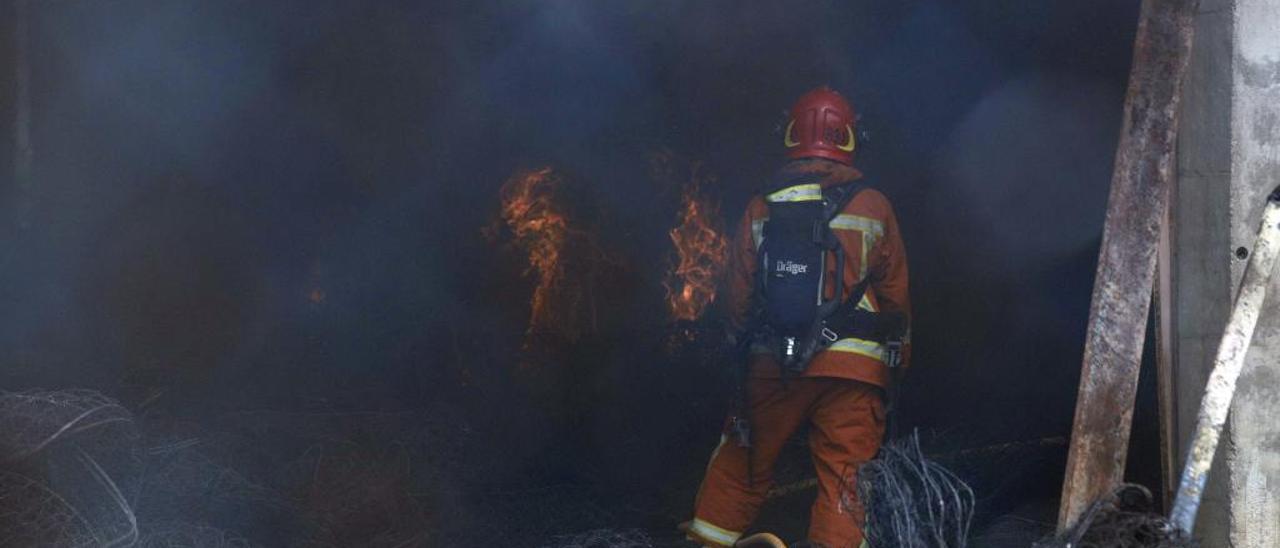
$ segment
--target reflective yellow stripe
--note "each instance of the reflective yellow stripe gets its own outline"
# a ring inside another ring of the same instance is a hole
[[[850,214],[839,214],[828,225],[835,230],[856,230],[875,235],[877,238],[883,236],[884,232],[883,223],[876,219]]]
[[[852,353],[882,361],[884,353],[883,345],[877,342],[854,338],[846,338],[833,343],[827,350],[838,352]],[[765,343],[758,342],[751,344],[749,355],[772,355],[776,350]]]
[[[864,292],[860,301],[857,308],[867,311],[872,312],[877,312],[876,308],[870,301],[868,297],[866,292]]]
[[[858,354],[870,358],[881,361],[884,359],[884,353],[883,346],[877,342],[854,338],[846,338],[833,343],[828,350],[838,352],[842,352]]]
[[[765,196],[768,202],[788,202],[817,201],[822,200],[822,192],[820,184],[804,184],[786,188]]]
[[[883,223],[876,219],[850,214],[840,214],[828,224],[834,230],[854,230],[860,232],[862,237],[862,248],[860,254],[859,278],[866,277],[868,266],[867,262],[868,252],[883,235],[884,231]]]
[[[727,547],[732,546],[738,539],[741,535],[741,532],[730,531],[716,526],[700,519],[695,518],[689,528],[689,532],[696,535],[704,540],[715,542]]]
[[[768,220],[767,216],[766,218],[757,219],[753,219],[751,229],[754,246],[758,249],[762,243],[763,237],[763,227]]]
[[[706,467],[708,471],[715,460],[718,456],[722,447],[724,446],[728,439],[726,435],[722,433],[720,440],[716,447],[713,451]]]

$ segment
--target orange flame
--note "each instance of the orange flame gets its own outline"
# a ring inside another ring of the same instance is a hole
[[[515,173],[500,189],[501,219],[513,235],[513,242],[527,255],[528,267],[525,274],[534,276],[537,281],[531,300],[531,314],[526,334],[553,333],[572,341],[577,339],[583,330],[595,330],[594,300],[591,293],[599,263],[605,259],[591,233],[576,226],[567,204],[564,179],[548,166],[543,168]],[[571,273],[566,268],[566,262],[577,265]]]
[[[516,244],[527,253],[529,267],[525,274],[535,274],[537,282],[532,298],[529,331],[554,325],[550,306],[551,296],[563,279],[564,271],[560,258],[563,253],[570,230],[567,214],[555,199],[562,180],[549,166],[513,175],[501,188],[502,219],[513,233]]]
[[[678,321],[694,321],[701,317],[709,306],[715,301],[718,281],[727,261],[728,246],[718,205],[701,191],[703,178],[699,176],[695,165],[693,174],[685,185],[682,194],[682,207],[679,217],[679,224],[668,232],[675,248],[677,259],[666,281],[668,307],[671,318]]]

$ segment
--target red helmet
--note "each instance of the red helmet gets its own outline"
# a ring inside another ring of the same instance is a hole
[[[848,165],[852,164],[853,152],[856,146],[855,131],[856,120],[854,111],[848,101],[830,87],[822,86],[804,94],[795,103],[790,112],[790,120],[784,133],[784,144],[787,149],[787,157],[792,159],[813,157],[829,159]]]

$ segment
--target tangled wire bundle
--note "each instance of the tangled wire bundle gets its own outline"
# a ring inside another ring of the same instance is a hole
[[[178,522],[153,524],[148,528],[148,532],[139,539],[136,548],[168,548],[187,547],[210,548],[252,548],[253,544],[246,539],[241,538],[222,530],[209,526]]]
[[[0,393],[0,546],[46,546],[55,547],[124,546],[204,548],[245,548],[252,544],[233,534],[202,523],[184,521],[195,507],[213,507],[219,499],[230,499],[237,507],[264,497],[266,491],[208,459],[198,451],[199,439],[142,449],[146,441],[134,416],[113,399],[92,390],[68,389]]]
[[[137,519],[124,492],[139,467],[131,448],[137,435],[131,414],[111,399],[90,390],[0,392],[0,544],[53,546],[128,545],[136,542],[138,535]]]
[[[1164,517],[1153,512],[1153,496],[1144,486],[1125,483],[1108,495],[1094,502],[1074,527],[1052,539],[1036,544],[1035,548],[1195,548],[1199,545],[1176,528]]]
[[[73,507],[42,483],[19,474],[5,472],[0,474],[0,544],[12,546],[90,546],[96,541],[90,527]]]
[[[220,415],[202,413],[198,423],[179,415],[134,417],[125,407],[98,392],[75,390],[0,392],[0,546],[202,548],[381,546],[500,546],[516,539],[557,548],[645,548],[666,544],[637,529],[603,529],[624,520],[598,507],[586,485],[515,485],[486,479],[495,467],[485,454],[470,445],[466,420],[446,405],[403,411],[324,409],[301,411],[235,411]]]
[[[964,548],[967,544],[976,499],[971,488],[957,476],[939,464],[925,457],[921,450],[917,433],[908,438],[885,445],[878,456],[861,467],[857,473],[856,491],[865,511],[866,520],[864,532],[869,545],[884,548]]]
[[[0,438],[3,444],[3,452],[0,457],[6,464],[16,462],[36,454],[59,441],[75,437],[80,434],[116,425],[126,427],[129,437],[137,437],[132,431],[132,416],[128,411],[109,398],[91,390],[65,390],[61,391],[40,391],[0,393]]]
[[[554,540],[555,544],[547,548],[653,548],[657,544],[645,533],[637,529],[622,530],[602,529],[596,529],[572,535],[557,536]]]

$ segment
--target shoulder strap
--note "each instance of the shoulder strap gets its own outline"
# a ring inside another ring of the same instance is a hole
[[[866,185],[858,182],[845,183],[846,184],[829,187],[824,190],[824,196],[828,199],[824,211],[825,219],[829,222],[839,215],[855,197],[868,187]]]
[[[823,190],[826,201],[824,205],[824,213],[827,233],[834,243],[837,259],[843,263],[845,251],[829,227],[830,222],[836,218],[858,194],[868,187],[864,184],[857,182],[852,182],[841,185],[833,186]],[[855,308],[869,285],[870,275],[863,277],[852,289],[847,299]],[[840,294],[841,285],[837,285],[837,301],[843,300]],[[827,314],[834,313],[834,306]],[[835,307],[839,307],[842,303],[836,302]]]

